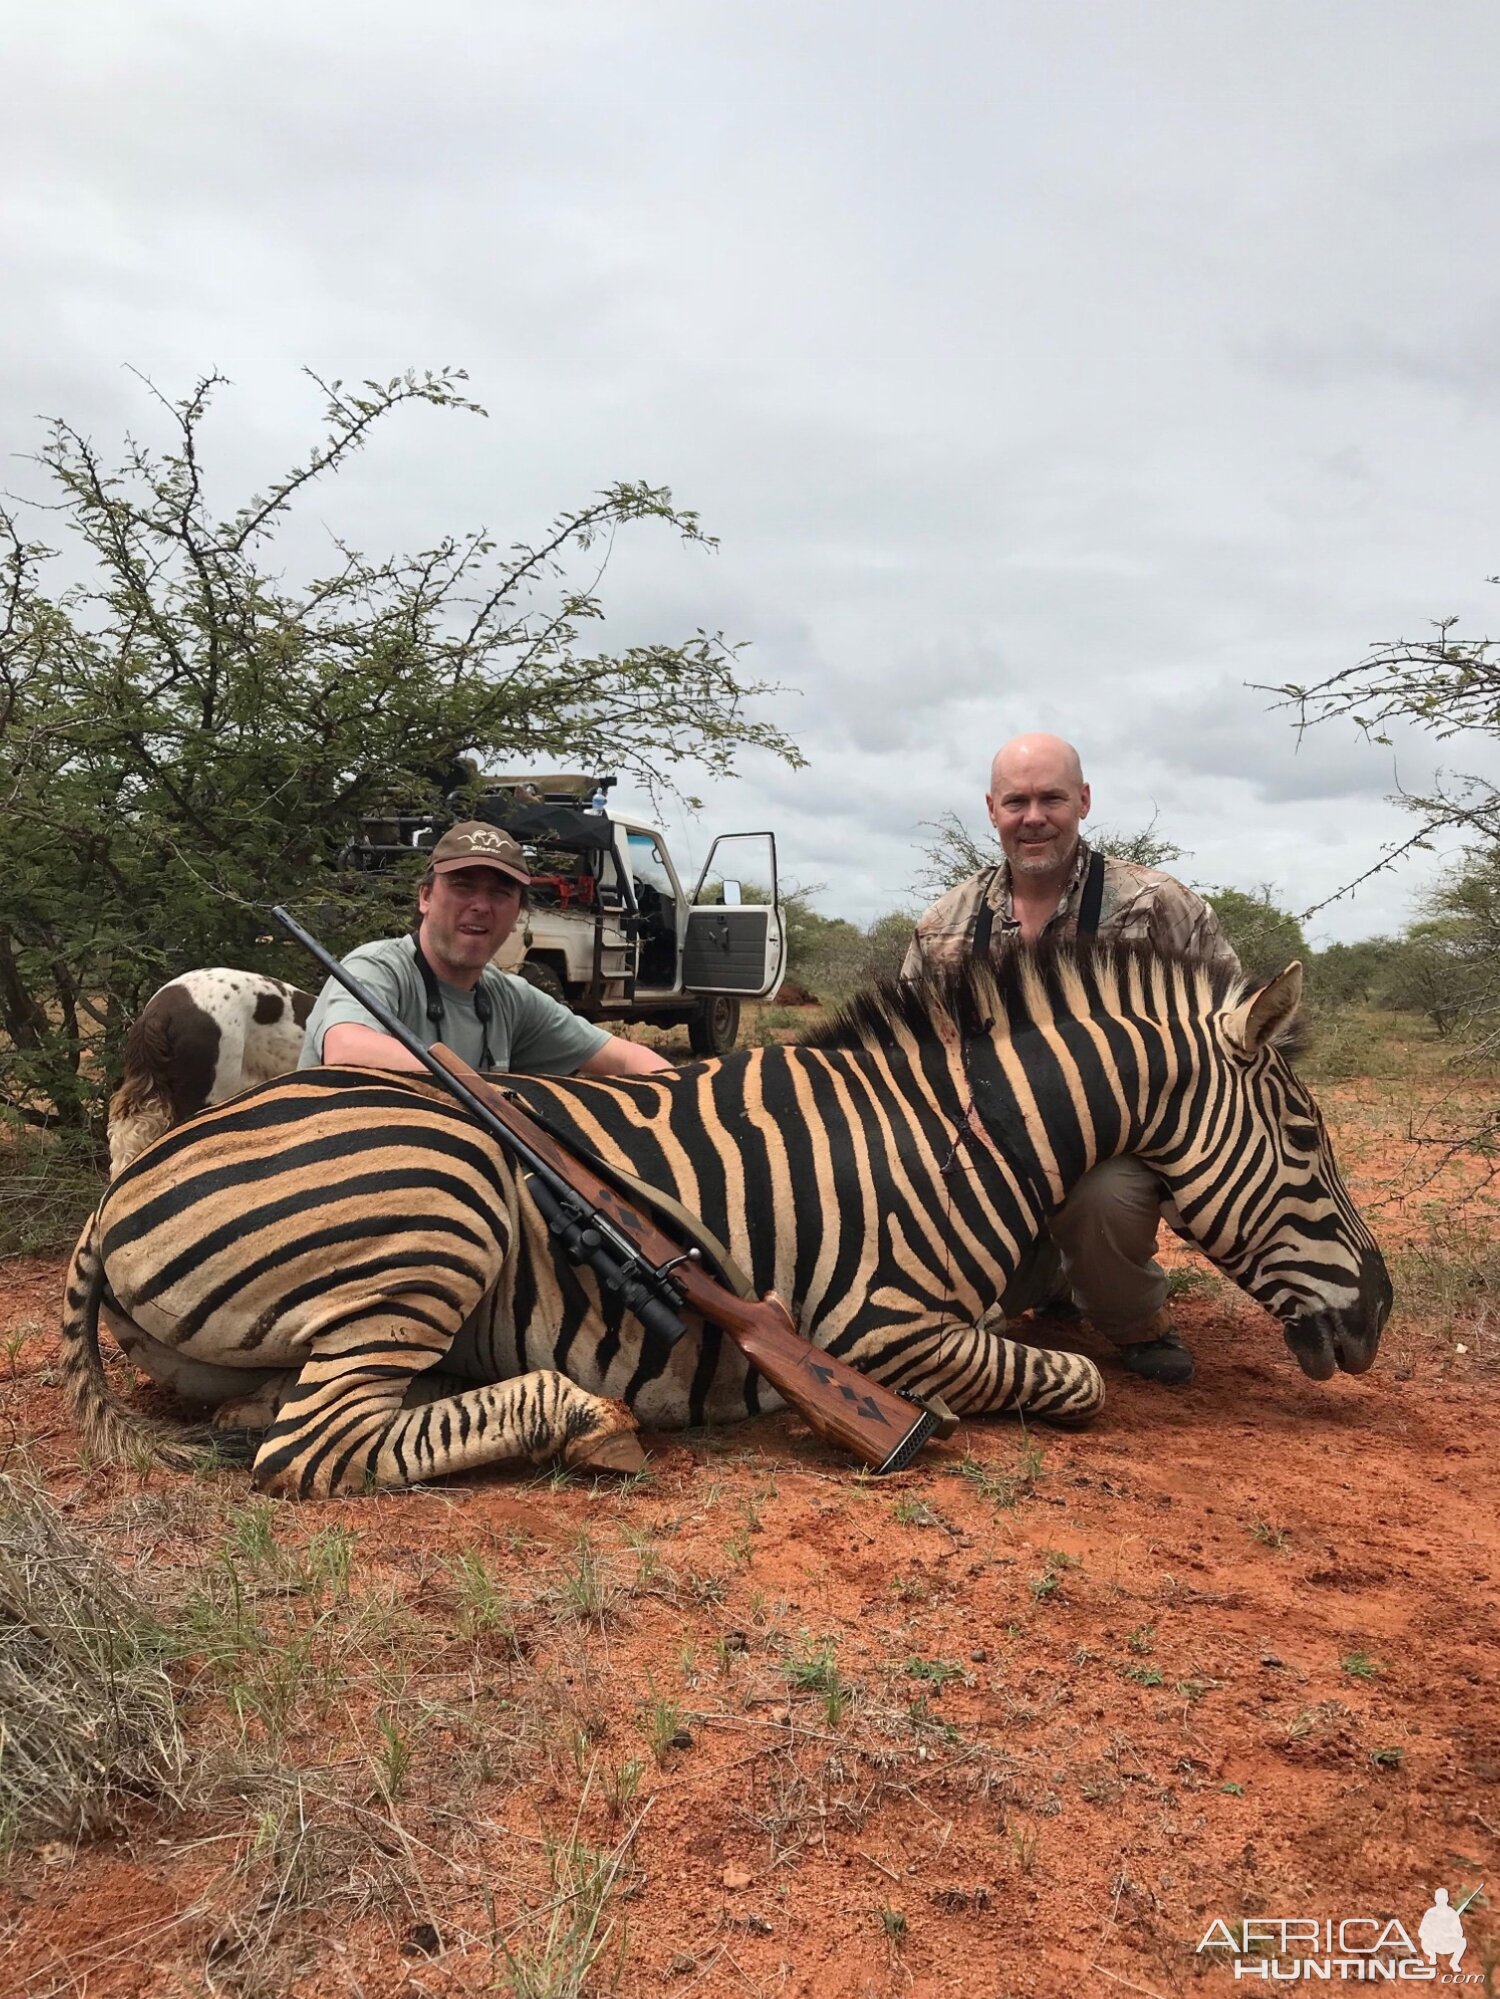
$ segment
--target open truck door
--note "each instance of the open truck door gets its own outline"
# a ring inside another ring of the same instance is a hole
[[[697,883],[687,915],[684,941],[682,982],[684,991],[749,999],[769,999],[781,986],[786,964],[784,927],[779,907],[775,838],[770,831],[719,836],[713,843]]]

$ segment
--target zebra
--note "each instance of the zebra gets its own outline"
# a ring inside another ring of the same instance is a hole
[[[1300,966],[1259,987],[1205,962],[1165,959],[1136,944],[1015,953],[998,972],[977,964],[867,991],[802,1045],[756,1048],[664,1076],[620,1081],[509,1079],[553,1123],[700,1213],[761,1290],[775,1288],[807,1337],[900,1391],[938,1395],[961,1417],[1014,1408],[1054,1422],[1085,1423],[1103,1403],[1103,1380],[1088,1358],[1021,1346],[998,1331],[992,1309],[1048,1213],[1098,1159],[1131,1150],[1162,1177],[1186,1234],[1281,1323],[1294,1356],[1315,1380],[1371,1365],[1392,1296],[1384,1262],[1338,1173],[1321,1115],[1280,1048],[1300,999]],[[62,1374],[72,1410],[97,1448],[123,1453],[146,1421],[107,1394],[99,1348],[100,1315],[135,1364],[186,1399],[216,1405],[219,1428],[253,1433],[253,1482],[268,1493],[308,1497],[361,1492],[510,1460],[633,1463],[633,1430],[724,1422],[781,1405],[716,1328],[695,1323],[675,1346],[654,1343],[587,1274],[560,1264],[497,1144],[433,1083],[394,1071],[307,1069],[255,1089],[171,1131],[112,1183],[83,1232],[67,1279]],[[185,1461],[160,1423],[153,1442]]]

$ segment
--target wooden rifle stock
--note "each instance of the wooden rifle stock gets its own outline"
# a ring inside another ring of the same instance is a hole
[[[719,1327],[733,1340],[748,1360],[825,1441],[857,1457],[878,1473],[904,1469],[930,1435],[950,1435],[957,1422],[943,1406],[932,1408],[901,1396],[819,1349],[799,1333],[783,1300],[773,1291],[754,1302],[741,1299],[699,1267],[687,1266],[676,1273],[688,1308]]]
[[[821,1438],[853,1455],[879,1474],[903,1470],[932,1434],[950,1435],[956,1420],[940,1403],[933,1409],[889,1390],[801,1337],[784,1302],[773,1291],[757,1301],[741,1298],[704,1269],[698,1251],[685,1254],[681,1245],[529,1115],[521,1099],[494,1086],[440,1042],[428,1051],[440,1068],[480,1099],[495,1118],[658,1271],[667,1267],[687,1309],[720,1328]]]

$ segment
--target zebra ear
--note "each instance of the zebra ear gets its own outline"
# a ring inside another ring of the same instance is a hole
[[[1302,995],[1303,969],[1299,960],[1294,962],[1225,1016],[1226,1033],[1231,1042],[1247,1054],[1254,1054],[1266,1043],[1280,1038],[1295,1016]]]

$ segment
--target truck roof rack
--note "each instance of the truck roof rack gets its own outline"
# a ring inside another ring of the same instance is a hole
[[[607,790],[613,785],[615,779],[572,773],[530,772],[522,773],[485,774],[481,781],[486,792],[514,791],[526,796],[534,795],[534,802],[570,802],[581,797],[588,798],[602,786]]]
[[[485,774],[480,778],[482,793],[476,816],[509,826],[522,841],[552,843],[577,853],[610,848],[612,841],[609,819],[584,813],[589,800],[600,788],[607,790],[615,784],[615,777],[541,771]],[[455,817],[452,808],[413,811],[394,806],[367,816],[347,858],[354,866],[376,870],[422,853],[434,844],[441,829]]]

